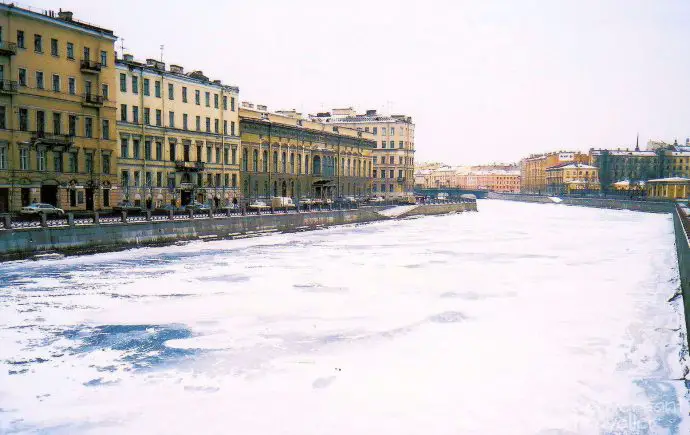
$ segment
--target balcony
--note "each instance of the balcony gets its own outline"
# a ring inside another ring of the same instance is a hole
[[[0,41],[0,55],[7,56],[9,56],[16,55],[17,51],[17,44],[15,43],[10,42],[6,41]]]
[[[199,172],[204,170],[205,168],[204,162],[177,161],[175,161],[175,167],[178,172]]]
[[[102,66],[100,62],[93,61],[84,59],[82,59],[80,64],[81,70],[81,72],[85,73],[89,73],[98,74],[101,70]]]
[[[103,105],[104,97],[100,95],[92,94],[84,94],[82,100],[82,105],[86,106],[95,107],[99,107]]]
[[[73,145],[73,141],[74,137],[69,135],[59,134],[47,133],[43,131],[37,131],[32,133],[31,142],[36,146],[45,146],[52,149],[61,148],[65,150],[69,148]]]
[[[0,94],[14,94],[18,92],[18,83],[17,81],[7,80],[0,80]]]

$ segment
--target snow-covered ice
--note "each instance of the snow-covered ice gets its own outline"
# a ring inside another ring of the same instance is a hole
[[[480,201],[480,212],[360,225],[234,241],[217,241],[59,259],[0,264],[0,433],[83,434],[509,434],[690,433],[682,303],[672,296],[679,288],[670,215],[497,201]]]

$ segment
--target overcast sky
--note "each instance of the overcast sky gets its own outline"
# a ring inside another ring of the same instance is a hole
[[[32,7],[73,10],[75,18],[113,29],[136,59],[160,58],[160,44],[165,44],[164,61],[203,71],[209,76],[240,87],[240,99],[266,104],[273,110],[294,108],[309,113],[345,106],[411,115],[416,123],[417,161],[433,160],[456,164],[517,160],[530,153],[551,150],[634,146],[637,132],[643,145],[648,139],[683,140],[690,135],[690,39],[690,0],[420,0],[314,1],[309,0],[183,1],[142,1],[30,0]]]

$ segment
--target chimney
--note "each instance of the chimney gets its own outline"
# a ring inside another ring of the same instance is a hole
[[[157,60],[151,58],[147,58],[146,61],[147,66],[154,67],[156,67]]]
[[[370,110],[366,110],[366,116],[376,116],[377,112],[377,110],[373,109],[368,109]]]
[[[259,105],[257,104],[256,108],[258,109],[256,110],[262,111],[266,111],[268,110],[266,105]]]
[[[133,62],[134,60],[133,55],[129,54],[123,54],[123,59],[124,61]]]
[[[171,64],[170,66],[170,70],[172,73],[183,74],[184,74],[184,70],[182,66]]]
[[[60,19],[66,21],[72,21],[73,19],[73,13],[70,11],[62,11],[60,8],[60,11],[58,13],[58,19]]]

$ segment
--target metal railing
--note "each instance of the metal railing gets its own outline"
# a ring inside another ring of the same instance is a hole
[[[87,59],[82,59],[80,63],[80,66],[81,70],[100,72],[102,66],[100,62],[94,61]]]
[[[83,104],[96,105],[103,105],[104,99],[103,95],[85,93],[87,94],[83,94],[82,99]]]
[[[5,93],[14,93],[18,92],[18,83],[17,81],[9,80],[0,80],[0,92]]]
[[[17,53],[17,44],[12,42],[6,41],[0,41],[0,53],[7,54],[11,54],[13,55]]]

